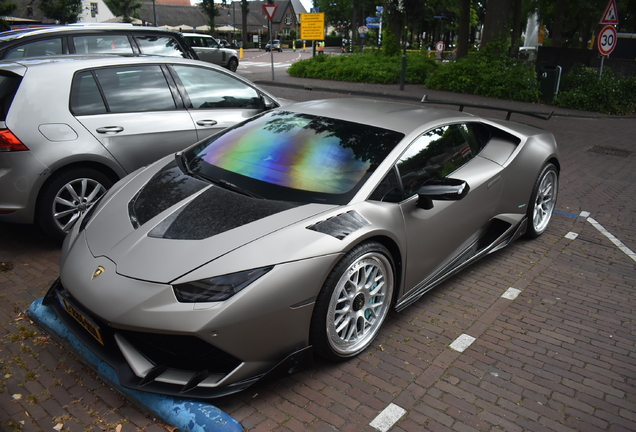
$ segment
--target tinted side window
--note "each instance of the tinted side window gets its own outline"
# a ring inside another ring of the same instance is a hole
[[[0,74],[0,121],[5,121],[7,114],[18,88],[21,81],[21,77],[20,76],[8,73]]]
[[[468,143],[465,135],[466,125],[449,125],[436,128],[424,134],[415,140],[400,159],[397,165],[404,190],[405,198],[415,195],[421,186],[429,180],[446,177],[463,165],[476,155],[476,151]]]
[[[93,53],[131,54],[133,54],[133,50],[127,35],[118,35],[108,34],[106,35],[82,36],[77,36],[73,37],[73,41],[76,53],[82,54]]]
[[[117,113],[170,110],[177,109],[173,97],[165,77],[159,65],[140,66],[132,65],[131,66],[101,69],[94,71],[104,94],[109,112]]]
[[[221,108],[250,108],[257,109],[261,108],[262,103],[259,95],[256,90],[240,81],[226,74],[209,69],[191,66],[181,66],[175,65],[174,68],[186,91],[191,103],[188,108],[200,109]]]
[[[206,46],[210,48],[218,48],[219,46],[218,42],[215,39],[211,38],[203,38],[203,46]]]
[[[86,115],[103,114],[107,112],[105,105],[94,78],[93,74],[89,71],[83,71],[75,75],[72,85],[70,109],[74,115]]]
[[[371,200],[389,202],[398,202],[402,200],[402,190],[399,182],[397,178],[396,172],[393,168],[384,178],[376,188],[369,198]]]
[[[175,38],[168,36],[134,36],[140,48],[142,54],[175,57],[186,57],[186,56],[178,42]]]
[[[57,38],[51,39],[37,41],[21,45],[13,48],[7,52],[5,59],[21,58],[43,56],[63,54],[62,42],[61,38]]]

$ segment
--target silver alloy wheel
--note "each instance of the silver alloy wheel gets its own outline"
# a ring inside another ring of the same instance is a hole
[[[392,268],[389,261],[384,255],[377,252],[370,252],[359,257],[347,268],[338,281],[330,299],[327,318],[327,335],[331,348],[340,355],[354,355],[367,346],[376,336],[389,310],[391,302],[394,282]]]
[[[539,183],[534,203],[532,222],[535,232],[542,233],[547,227],[552,215],[556,202],[558,186],[558,177],[557,172],[553,169],[544,170],[544,174]]]
[[[64,232],[68,232],[81,215],[89,209],[107,190],[101,183],[91,178],[77,178],[67,183],[58,190],[53,201],[53,219],[58,228]]]

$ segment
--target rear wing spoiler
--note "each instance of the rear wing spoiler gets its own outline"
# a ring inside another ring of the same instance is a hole
[[[459,106],[459,111],[463,111],[464,107],[476,108],[492,110],[503,111],[507,112],[506,120],[510,120],[512,113],[526,115],[532,117],[538,118],[544,120],[549,120],[555,111],[551,111],[548,113],[539,113],[527,111],[523,111],[496,107],[484,105],[442,101],[429,100],[428,95],[425,94],[422,99],[420,103],[428,103],[444,105],[452,105]]]

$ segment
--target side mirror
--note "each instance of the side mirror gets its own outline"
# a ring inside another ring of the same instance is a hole
[[[466,196],[470,189],[469,185],[463,180],[448,178],[444,178],[440,179],[430,180],[421,187],[418,192],[419,199],[417,205],[419,207],[423,209],[428,210],[433,208],[433,200],[454,201],[460,200]]]
[[[279,106],[279,104],[269,97],[265,95],[262,95],[261,97],[263,105],[263,109],[266,110],[270,110]]]

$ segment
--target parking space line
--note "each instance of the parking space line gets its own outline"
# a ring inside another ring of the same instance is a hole
[[[521,292],[521,290],[511,287],[503,293],[501,297],[502,297],[509,300],[515,300]]]
[[[602,225],[592,218],[588,217],[587,220],[589,222],[600,232],[604,235],[622,251],[633,260],[636,261],[636,253],[635,253],[617,238],[603,227]]]
[[[407,411],[395,404],[391,403],[370,423],[370,426],[381,432],[387,432]]]
[[[458,352],[462,352],[470,346],[476,339],[476,338],[467,334],[462,334],[449,345],[450,348]]]

